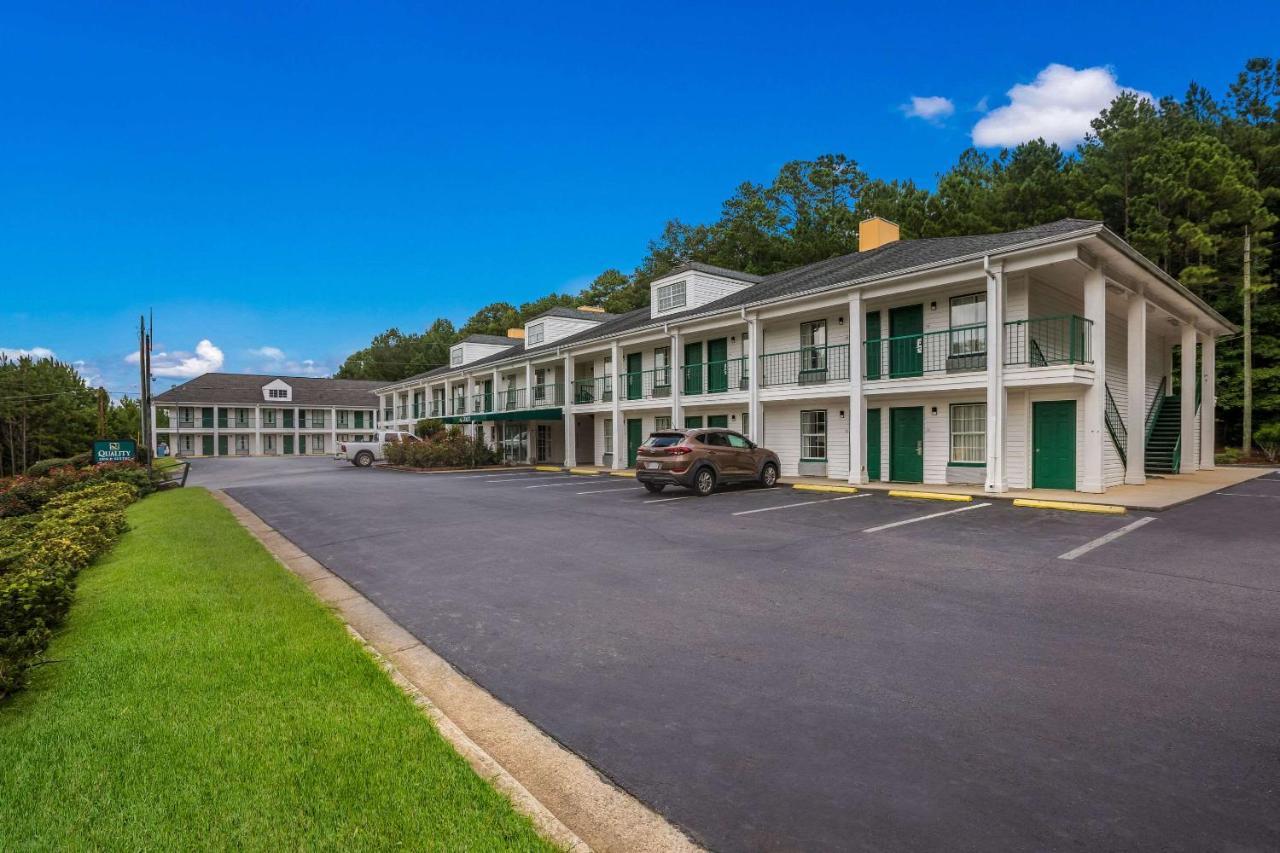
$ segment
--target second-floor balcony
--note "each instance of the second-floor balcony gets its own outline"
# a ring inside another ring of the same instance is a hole
[[[446,416],[447,412],[447,403],[442,397],[431,401],[427,407],[427,417],[434,418],[440,418]]]
[[[220,429],[253,429],[255,425],[255,419],[253,415],[247,413],[242,415],[219,415],[217,419],[217,427]]]
[[[762,388],[798,385],[811,385],[847,381],[849,377],[849,348],[847,344],[806,347],[796,350],[761,355],[760,384]]]
[[[987,367],[988,351],[986,325],[972,325],[935,331],[893,336],[865,341],[864,378],[868,380],[894,379],[984,371]],[[1003,364],[1008,367],[1023,366],[1038,367],[1056,365],[1092,363],[1090,342],[1092,321],[1074,315],[1005,322]]]

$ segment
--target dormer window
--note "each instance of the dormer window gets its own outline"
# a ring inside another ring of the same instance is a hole
[[[287,400],[289,397],[289,393],[288,389],[278,388],[268,388],[268,395],[270,399],[276,399]]]
[[[451,366],[462,366],[464,354],[460,347],[451,351],[450,362]]]
[[[544,328],[542,323],[536,323],[528,326],[527,333],[527,341],[528,345],[533,346],[542,344],[544,339]]]
[[[686,303],[686,284],[684,280],[659,287],[656,291],[657,311],[664,312],[684,307]]]

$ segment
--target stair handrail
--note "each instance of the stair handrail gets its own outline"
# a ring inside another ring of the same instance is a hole
[[[1123,465],[1127,465],[1127,428],[1112,394],[1108,384],[1104,382],[1105,399],[1104,414],[1104,423]]]
[[[1145,435],[1144,448],[1149,445],[1156,421],[1159,412],[1166,394],[1166,389],[1167,377],[1162,377],[1158,386],[1150,408],[1147,413]]]

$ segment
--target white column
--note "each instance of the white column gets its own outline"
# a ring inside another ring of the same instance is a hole
[[[848,298],[849,360],[850,388],[848,405],[849,461],[848,483],[854,485],[867,483],[866,444],[866,409],[863,388],[864,369],[863,365],[865,350],[862,340],[863,318],[861,291],[853,291]]]
[[[1196,350],[1197,334],[1194,325],[1189,323],[1182,326],[1181,343],[1181,428],[1180,451],[1181,460],[1180,473],[1192,473],[1198,469],[1199,458],[1196,452],[1195,439],[1196,413],[1195,407],[1196,365]]]
[[[573,395],[574,361],[571,355],[566,354],[563,363],[563,374],[564,402],[563,406],[564,418],[564,431],[565,467],[573,467],[577,465],[576,450],[576,416],[573,411]]]
[[[1125,424],[1127,435],[1125,484],[1145,485],[1145,442],[1147,351],[1147,305],[1144,295],[1140,292],[1130,293],[1127,309],[1127,354],[1126,369],[1128,398]]]
[[[1004,331],[1006,288],[1002,264],[998,264],[987,273],[986,288],[986,410],[987,418],[985,491],[995,493],[1008,491],[1005,438],[1007,397],[1004,385]]]
[[[620,404],[622,395],[620,382],[621,354],[619,344],[615,340],[612,344],[611,352],[612,356],[610,369],[612,377],[612,410],[613,450],[611,467],[616,470],[625,468],[626,447],[624,445],[625,430],[622,421]]]
[[[262,407],[259,405],[255,405],[254,410],[255,423],[254,428],[254,445],[251,449],[251,453],[262,454],[263,450],[261,429],[262,425]]]
[[[1212,333],[1201,336],[1201,363],[1200,444],[1200,469],[1214,469],[1216,397],[1216,342]]]
[[[762,334],[762,327],[757,317],[753,316],[748,319],[748,350],[747,354],[749,369],[749,439],[758,444],[763,444],[762,413],[762,405],[760,399],[761,365],[760,354]]]
[[[336,407],[330,407],[330,441],[325,452],[331,453],[335,452],[337,448]]]
[[[671,341],[671,422],[674,429],[683,429],[682,391],[683,387],[683,350],[682,337],[678,330],[671,333]],[[756,420],[753,413],[752,420]],[[752,427],[756,428],[753,422]]]
[[[213,430],[213,455],[217,456],[219,449],[219,432],[218,423],[219,421],[220,407],[215,405],[212,409],[213,419],[212,418]]]
[[[150,407],[150,450],[153,455],[158,445],[158,428],[157,424],[158,420],[157,415],[158,409],[153,403]]]
[[[293,410],[294,438],[294,455],[301,455],[301,434],[299,430],[300,423],[299,420],[299,409],[295,407]],[[379,399],[379,409],[382,408],[381,396]]]
[[[1079,486],[1080,491],[1097,493],[1104,492],[1103,460],[1104,456],[1106,355],[1105,348],[1106,322],[1106,288],[1104,271],[1100,268],[1086,272],[1084,284],[1084,305],[1085,317],[1089,322],[1089,350],[1094,369],[1094,379],[1085,391],[1083,411],[1084,447]]]
[[[494,369],[491,376],[492,388],[492,400],[490,404],[491,408],[496,412],[500,407],[500,375],[498,370]]]

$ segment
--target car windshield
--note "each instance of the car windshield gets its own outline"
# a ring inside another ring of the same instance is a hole
[[[680,433],[656,433],[651,435],[643,446],[661,448],[673,446],[679,443],[685,437]]]

